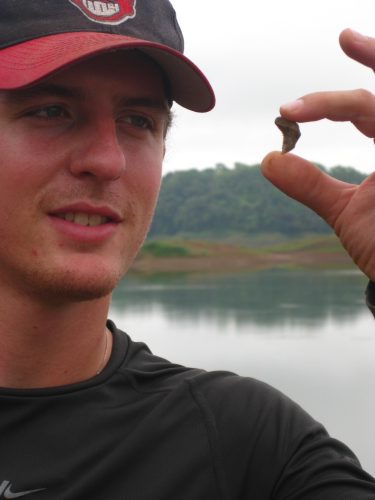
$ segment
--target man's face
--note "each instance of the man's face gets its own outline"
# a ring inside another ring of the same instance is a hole
[[[15,290],[56,300],[83,300],[108,295],[129,266],[145,237],[151,221],[159,190],[164,149],[164,135],[168,120],[168,114],[162,77],[156,66],[145,57],[134,52],[121,52],[98,56],[77,64],[47,79],[33,88],[0,93],[0,291]]]

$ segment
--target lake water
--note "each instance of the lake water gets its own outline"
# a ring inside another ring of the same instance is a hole
[[[135,340],[145,341],[154,353],[178,363],[208,369],[224,369],[263,380],[278,388],[300,404],[327,428],[332,435],[348,444],[357,455],[366,470],[375,476],[375,322],[364,303],[365,277],[354,271],[302,271],[269,270],[259,272],[225,275],[181,275],[144,277],[128,276],[114,294],[110,317]]]

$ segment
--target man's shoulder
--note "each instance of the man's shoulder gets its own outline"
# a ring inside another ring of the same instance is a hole
[[[209,371],[172,362],[151,352],[149,348],[142,342],[135,342],[128,337],[128,350],[122,369],[132,383],[140,392],[175,391],[192,399],[196,405],[219,421],[230,422],[235,425],[244,425],[248,428],[252,426],[252,421],[269,422],[271,427],[275,427],[275,421],[280,419],[281,414],[289,421],[295,419],[295,430],[301,426],[312,425],[316,422],[298,405],[280,391],[266,383],[250,377],[245,377],[229,371]]]
[[[246,394],[255,398],[272,398],[272,394],[279,398],[282,394],[265,383],[249,377],[245,377],[229,371],[216,370],[210,371],[200,368],[188,366],[170,360],[151,351],[147,345],[140,341],[135,341],[126,333],[116,328],[116,335],[126,337],[126,352],[120,369],[141,382],[150,383],[162,390],[171,390],[182,384],[189,386],[193,394],[203,396],[208,399],[213,400],[222,397],[242,397]]]

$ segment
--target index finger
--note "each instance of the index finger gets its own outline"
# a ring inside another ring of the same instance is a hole
[[[368,137],[375,138],[375,96],[369,91],[362,89],[349,91],[338,91],[318,92],[306,95],[293,102],[281,106],[280,111],[281,115],[291,120],[299,122],[317,121],[325,118],[334,121],[350,121],[364,134]]]
[[[365,65],[374,70],[375,70],[375,39],[371,37],[365,36],[350,29],[346,29],[340,34],[339,41],[342,49],[347,56]]]

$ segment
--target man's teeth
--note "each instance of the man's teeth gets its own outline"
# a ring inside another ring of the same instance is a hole
[[[58,217],[70,222],[84,226],[97,226],[106,223],[109,219],[106,217],[96,214],[77,213],[69,212],[71,213],[59,214]]]

